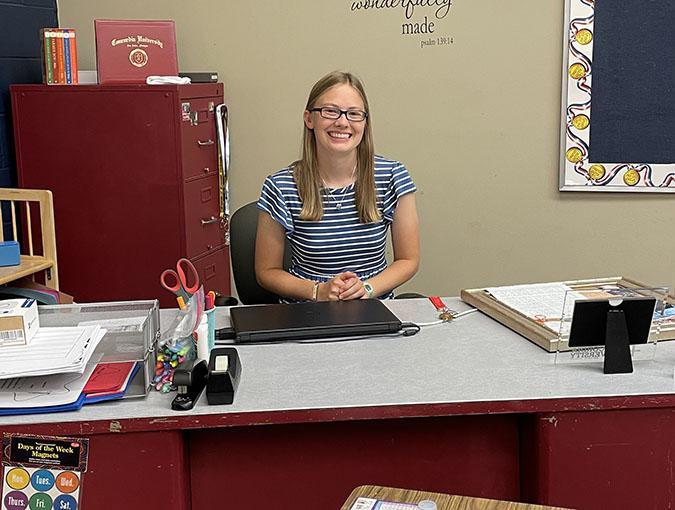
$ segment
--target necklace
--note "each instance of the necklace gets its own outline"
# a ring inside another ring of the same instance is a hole
[[[337,200],[334,196],[331,190],[326,183],[323,177],[320,178],[323,184],[324,188],[327,192],[331,200],[335,203],[335,207],[338,211],[342,209],[342,204],[347,194],[346,190],[342,196],[339,202]],[[350,177],[350,179],[353,179],[356,169],[356,165],[355,165]],[[348,184],[345,188],[349,186]]]

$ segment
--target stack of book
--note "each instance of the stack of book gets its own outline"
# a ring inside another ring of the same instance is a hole
[[[48,28],[43,28],[40,32],[41,39],[43,68],[43,82],[47,84],[78,84],[76,40],[74,29]]]

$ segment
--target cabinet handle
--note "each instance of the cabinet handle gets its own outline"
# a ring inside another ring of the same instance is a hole
[[[210,172],[210,168],[208,167],[204,167],[203,172],[204,170],[204,173],[208,174]]]
[[[207,146],[214,145],[215,142],[211,139],[206,139],[208,140],[198,140],[197,143],[200,146]]]
[[[214,216],[212,216],[208,219],[202,219],[200,220],[203,227],[205,225],[214,223],[218,221],[218,218]]]

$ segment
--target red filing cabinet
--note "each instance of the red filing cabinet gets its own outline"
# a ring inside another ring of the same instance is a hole
[[[19,185],[24,188],[48,189],[53,191],[60,286],[80,302],[159,298],[163,307],[176,306],[175,297],[159,285],[159,276],[164,269],[174,267],[178,258],[187,257],[194,263],[206,290],[230,294],[229,252],[225,242],[225,226],[221,223],[215,107],[223,101],[223,84],[194,84],[185,86],[171,85],[89,85],[69,86],[11,85],[12,106]]]

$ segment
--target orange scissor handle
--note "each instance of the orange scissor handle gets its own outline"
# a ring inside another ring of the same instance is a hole
[[[160,281],[163,287],[182,298],[187,302],[190,298],[199,288],[199,279],[197,271],[193,264],[187,258],[182,258],[177,261],[176,267],[176,271],[169,269],[163,271],[160,277]],[[192,282],[191,286],[188,282]]]
[[[197,271],[194,265],[186,258],[182,258],[178,260],[176,267],[183,289],[191,295],[195,294],[199,288],[200,283]],[[193,281],[192,285],[189,285],[189,281]]]

